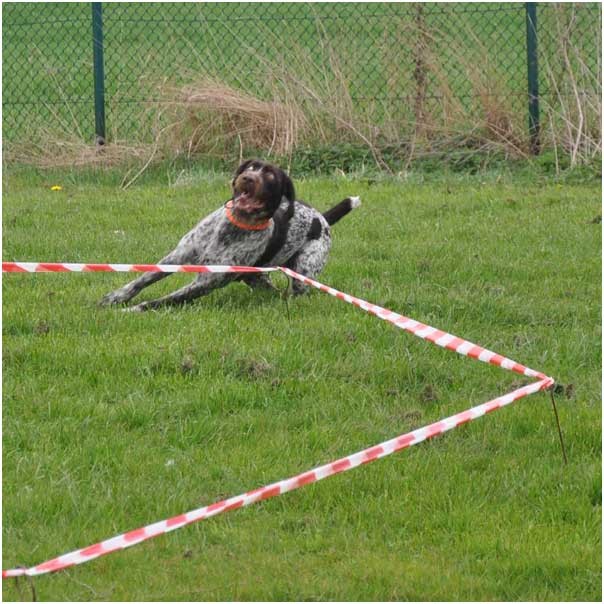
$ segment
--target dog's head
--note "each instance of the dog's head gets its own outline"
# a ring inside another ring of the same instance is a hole
[[[265,218],[270,218],[278,208],[284,197],[292,202],[295,198],[295,192],[293,184],[288,175],[280,168],[260,160],[246,160],[240,165],[235,173],[232,183],[233,191],[233,207],[241,215],[256,219]]]

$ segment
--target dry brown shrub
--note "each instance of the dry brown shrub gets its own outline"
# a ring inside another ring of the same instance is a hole
[[[478,147],[481,151],[490,150],[503,151],[510,156],[527,157],[528,141],[524,126],[525,116],[518,114],[517,106],[513,106],[513,97],[507,89],[505,77],[500,74],[489,59],[488,50],[470,27],[465,27],[453,37],[435,27],[422,34],[430,40],[425,46],[424,64],[431,81],[431,94],[439,100],[431,103],[423,112],[426,121],[422,129],[427,135],[429,144],[434,144],[442,149],[448,145]],[[457,66],[457,78],[465,83],[466,89],[454,89],[449,66],[452,62]],[[447,50],[446,54],[441,51],[444,46]]]
[[[265,149],[267,154],[288,155],[293,151],[307,125],[306,118],[298,106],[276,98],[267,100],[260,99],[248,92],[207,77],[203,77],[179,87],[169,86],[164,89],[162,102],[173,125],[167,137],[166,144],[174,150],[190,156],[202,152],[208,153],[217,148],[221,151],[236,144],[242,148]]]
[[[544,143],[547,147],[553,148],[557,161],[561,154],[568,156],[570,167],[590,162],[602,154],[602,80],[601,55],[597,56],[596,64],[590,66],[585,47],[580,44],[585,38],[578,39],[579,34],[577,30],[578,12],[582,7],[557,5],[554,9],[552,26],[557,50],[541,62],[541,71],[546,87],[551,93],[542,97],[541,103],[543,119]],[[602,39],[601,23],[594,23],[589,39],[592,44],[601,49]]]
[[[87,143],[77,136],[66,137],[65,133],[58,134],[50,130],[42,129],[36,132],[35,140],[25,140],[4,144],[4,160],[8,162],[22,163],[43,168],[62,168],[96,166],[103,167],[118,166],[133,162],[145,161],[152,150],[152,145],[148,144],[125,142],[115,142],[102,146]]]

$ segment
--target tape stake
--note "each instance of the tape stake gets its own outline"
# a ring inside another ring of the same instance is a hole
[[[558,432],[561,449],[562,454],[565,465],[568,465],[568,461],[562,432],[558,413],[555,401],[554,392],[554,387],[549,388],[553,410]]]

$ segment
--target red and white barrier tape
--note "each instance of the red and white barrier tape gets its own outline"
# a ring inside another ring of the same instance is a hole
[[[2,577],[35,576],[64,569],[137,544],[157,536],[213,516],[271,498],[386,456],[431,438],[507,405],[526,396],[551,387],[555,383],[552,378],[522,365],[470,342],[324,285],[284,267],[270,268],[223,266],[138,265],[110,264],[17,263],[3,263],[3,272],[37,272],[136,271],[140,272],[164,270],[168,272],[267,272],[279,270],[291,277],[356,306],[417,336],[459,353],[540,380],[495,399],[408,433],[293,477],[269,485],[141,528],[130,531],[82,549],[76,550],[32,567],[3,570]]]
[[[547,377],[543,374],[461,338],[427,325],[322,284],[285,267],[257,267],[226,265],[173,265],[151,264],[95,264],[61,263],[2,262],[2,272],[133,272],[165,272],[174,273],[179,272],[202,273],[255,273],[280,271],[291,277],[356,306],[413,334],[433,342],[440,346],[479,360],[502,367],[523,375],[540,379]]]
[[[528,395],[547,388],[552,384],[548,378],[528,385],[478,406],[340,459],[295,476],[195,510],[127,532],[85,548],[76,550],[27,569],[19,568],[1,571],[3,578],[26,575],[33,576],[60,570],[89,561],[112,552],[122,550],[152,538],[219,514],[277,496],[381,458],[431,438],[507,405]]]
[[[389,310],[329,287],[284,267],[278,269],[289,276],[328,294],[354,305],[392,324],[421,338],[458,353],[527,376],[539,379],[547,379],[546,375],[468,341],[409,318]]]
[[[178,272],[193,273],[249,273],[272,272],[280,269],[272,267],[258,267],[227,265],[181,265],[159,264],[128,264],[60,263],[7,262],[6,262],[2,262],[2,272],[13,273],[60,272],[161,272],[174,273]]]

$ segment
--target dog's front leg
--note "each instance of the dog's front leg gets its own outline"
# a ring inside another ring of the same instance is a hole
[[[172,293],[157,299],[143,302],[125,310],[127,311],[138,312],[157,309],[163,306],[181,304],[197,298],[206,295],[216,288],[224,286],[235,279],[232,275],[222,274],[205,275],[204,274],[188,285]]]
[[[134,297],[143,289],[154,283],[171,275],[173,273],[157,272],[148,272],[128,283],[124,286],[104,296],[99,303],[102,306],[114,305],[128,302]],[[187,261],[187,256],[176,250],[175,250],[160,260],[157,264],[181,264]]]

